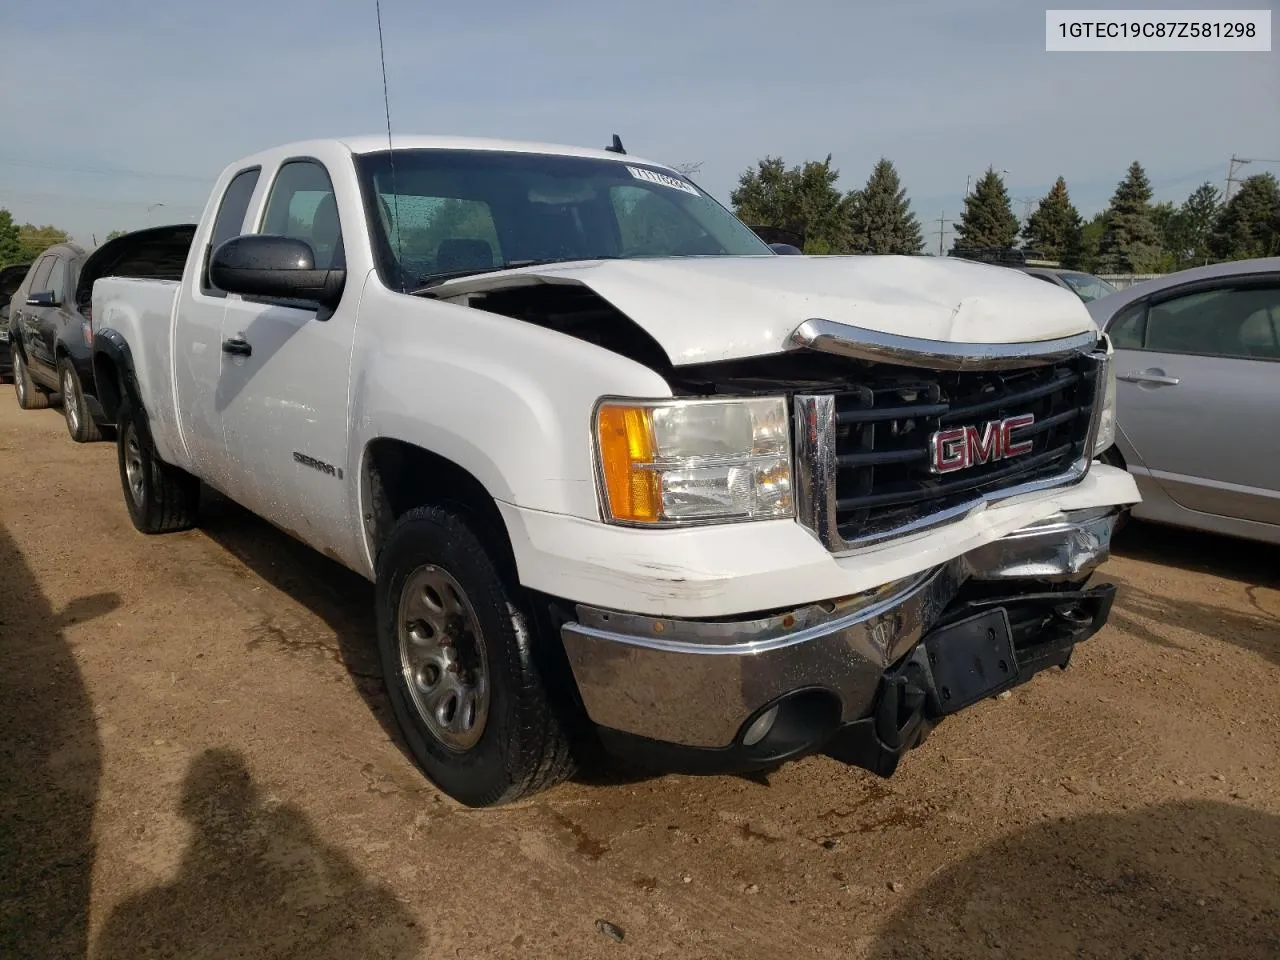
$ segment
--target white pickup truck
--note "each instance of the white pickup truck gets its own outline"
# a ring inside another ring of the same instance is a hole
[[[1075,295],[1005,268],[931,257],[780,256],[701,189],[670,168],[614,151],[446,138],[354,139],[293,143],[231,163],[218,179],[199,225],[138,233],[149,252],[131,259],[122,240],[101,270],[87,263],[97,393],[118,430],[119,466],[129,517],[146,534],[193,526],[202,482],[376,583],[378,640],[388,691],[406,742],[427,776],[452,797],[474,807],[510,801],[568,776],[580,747],[594,745],[669,771],[752,770],[816,751],[888,776],[940,719],[1066,661],[1107,619],[1115,587],[1090,583],[1121,509],[1139,498],[1130,475],[1093,459],[1113,442],[1114,383],[1109,346]]]

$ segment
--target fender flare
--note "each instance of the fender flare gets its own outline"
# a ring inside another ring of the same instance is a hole
[[[131,349],[126,339],[117,331],[110,328],[94,332],[92,355],[94,374],[94,383],[96,394],[109,421],[115,422],[121,404],[126,397],[131,401],[137,413],[145,420],[146,412],[141,400],[141,394]],[[106,383],[101,376],[102,366],[99,359],[105,359],[111,363],[118,373],[120,383]]]

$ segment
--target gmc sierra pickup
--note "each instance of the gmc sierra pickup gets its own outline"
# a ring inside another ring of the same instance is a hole
[[[1012,270],[939,258],[780,256],[704,191],[669,167],[616,152],[498,141],[360,138],[287,144],[226,167],[193,234],[150,234],[149,279],[90,276],[96,390],[117,429],[120,476],[131,522],[145,534],[192,527],[202,482],[376,583],[377,639],[389,694],[407,745],[427,776],[452,797],[474,807],[510,801],[567,776],[580,746],[591,743],[669,771],[754,770],[817,751],[887,776],[942,718],[1067,661],[1107,619],[1115,587],[1091,582],[1121,508],[1139,499],[1130,475],[1094,460],[1113,441],[1114,385],[1109,346],[1076,296]]]

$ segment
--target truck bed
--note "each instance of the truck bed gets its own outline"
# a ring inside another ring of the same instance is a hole
[[[172,438],[178,438],[172,383],[171,325],[181,281],[114,277],[95,280],[92,290],[92,313],[94,329],[106,328],[126,332],[133,354],[133,367],[142,395],[149,398],[147,410],[157,451],[167,462],[179,465],[186,463],[184,451],[173,448]]]

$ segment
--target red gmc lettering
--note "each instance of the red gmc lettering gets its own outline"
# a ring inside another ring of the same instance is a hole
[[[1034,415],[1027,414],[1013,417],[1004,420],[1000,428],[1003,457],[1013,457],[1029,452],[1033,446],[1032,441],[1026,440],[1014,443],[1011,438],[1012,431],[1031,426],[1035,421]]]
[[[954,472],[970,466],[970,453],[968,445],[967,428],[960,427],[937,432],[932,436],[932,467],[935,472],[942,473]]]
[[[942,474],[954,472],[971,467],[1025,454],[1034,448],[1031,440],[1013,441],[1012,432],[1032,425],[1036,421],[1033,414],[1025,414],[998,421],[989,421],[981,427],[971,426],[951,428],[934,433],[930,439],[930,468],[932,472]]]

